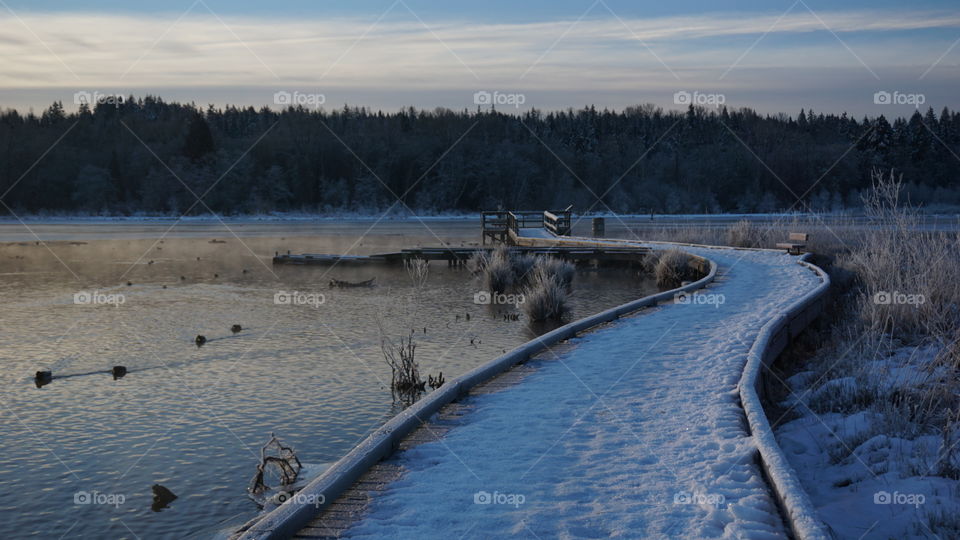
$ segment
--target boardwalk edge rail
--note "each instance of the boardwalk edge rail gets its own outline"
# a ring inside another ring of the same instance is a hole
[[[614,321],[629,313],[673,299],[677,293],[693,291],[704,287],[713,281],[718,270],[714,261],[697,256],[693,257],[709,263],[709,273],[700,280],[678,288],[641,298],[565,325],[530,341],[448,382],[396,416],[372,433],[348,453],[300,491],[303,496],[292,497],[276,509],[250,521],[231,537],[243,540],[272,540],[290,538],[305,526],[355,483],[357,479],[375,464],[391,455],[404,437],[416,429],[444,406],[462,397],[472,388],[517,365],[525,362],[535,354],[551,346],[597,326]]]
[[[801,540],[828,540],[832,537],[816,510],[788,460],[777,442],[763,406],[765,390],[764,372],[769,370],[771,364],[795,337],[822,312],[830,284],[829,276],[820,268],[807,262],[808,254],[801,257],[799,263],[817,274],[821,280],[820,285],[766,323],[762,328],[748,353],[747,360],[739,386],[739,394],[752,436],[758,451],[758,462],[773,490],[774,494],[795,537]]]
[[[798,263],[817,274],[821,281],[818,286],[764,324],[749,351],[738,389],[750,432],[758,451],[757,461],[770,486],[793,537],[803,540],[826,540],[834,537],[821,519],[785,455],[777,442],[763,406],[766,384],[764,373],[789,343],[822,312],[831,278],[822,269],[808,262],[811,254],[807,253],[800,257]],[[692,247],[706,249],[717,249],[721,247],[702,244],[631,240],[627,239],[602,239],[596,243],[635,243],[668,247]],[[766,251],[782,253],[783,249],[725,247],[745,251]],[[586,243],[589,239],[563,239],[566,244],[579,242]]]

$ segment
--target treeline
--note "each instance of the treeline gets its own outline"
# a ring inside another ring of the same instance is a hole
[[[827,211],[860,206],[860,194],[870,186],[872,168],[893,169],[903,173],[911,202],[924,205],[960,205],[960,112],[929,110],[890,122],[882,116],[860,119],[802,110],[797,117],[760,115],[751,110],[689,108],[684,112],[667,112],[647,104],[619,112],[590,108],[547,113],[533,111],[518,115],[493,111],[405,110],[390,114],[360,108],[320,111],[303,109],[201,108],[150,97],[86,106],[69,115],[58,102],[39,115],[7,110],[0,114],[0,191],[3,203],[18,214],[40,212],[243,214],[279,211],[329,212],[402,210],[437,211],[562,208],[572,204],[576,210],[671,213],[690,212],[767,212],[793,208]]]

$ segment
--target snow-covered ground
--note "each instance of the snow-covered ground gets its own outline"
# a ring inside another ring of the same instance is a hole
[[[463,423],[440,440],[421,445],[391,458],[409,471],[374,499],[369,514],[346,533],[353,538],[486,538],[509,537],[554,538],[783,538],[786,529],[753,457],[752,444],[738,400],[737,384],[749,349],[762,325],[774,314],[817,286],[820,279],[790,256],[769,252],[684,248],[711,258],[721,266],[715,284],[695,294],[689,303],[660,306],[577,338],[572,350],[531,361],[538,369],[520,384],[500,392],[468,398],[475,408]]]
[[[890,538],[946,538],[951,534],[938,530],[945,518],[954,535],[960,519],[960,482],[939,476],[944,466],[960,468],[958,440],[940,435],[918,432],[914,421],[891,425],[892,416],[877,405],[896,396],[923,393],[931,400],[938,399],[930,384],[952,374],[933,364],[939,347],[898,347],[889,356],[864,363],[852,376],[822,377],[812,371],[800,372],[786,380],[792,391],[783,408],[801,413],[799,418],[786,423],[776,429],[777,438],[823,520],[841,538],[885,539]],[[821,409],[843,410],[847,412],[825,412]],[[914,398],[913,403],[920,407],[925,405]],[[953,444],[953,452],[943,452]]]

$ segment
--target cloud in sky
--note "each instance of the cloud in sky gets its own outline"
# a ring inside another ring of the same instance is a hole
[[[314,89],[328,94],[327,105],[346,102],[394,108],[408,104],[465,107],[473,105],[465,97],[480,89],[527,92],[542,99],[527,99],[527,105],[550,108],[595,104],[617,107],[643,102],[661,103],[679,89],[727,92],[729,104],[792,112],[798,109],[797,97],[819,98],[818,107],[859,111],[866,97],[881,88],[929,92],[928,104],[958,106],[953,97],[960,46],[945,54],[960,35],[960,13],[907,11],[810,12],[800,6],[786,14],[705,15],[622,19],[599,7],[582,20],[492,24],[463,21],[424,22],[400,4],[380,19],[218,16],[199,6],[180,17],[160,14],[28,13],[0,18],[0,55],[5,61],[0,76],[0,104],[44,107],[57,90],[100,89],[140,94],[217,96],[215,103],[268,104],[271,89]]]

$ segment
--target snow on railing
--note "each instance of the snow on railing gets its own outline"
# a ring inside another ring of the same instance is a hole
[[[763,373],[796,335],[818,316],[822,309],[830,283],[829,276],[818,267],[805,261],[809,254],[802,257],[799,263],[816,273],[821,279],[821,284],[764,325],[748,354],[747,361],[739,386],[739,392],[750,430],[758,451],[759,463],[765,473],[794,536],[801,540],[824,540],[832,538],[776,440],[760,399],[763,392]]]

